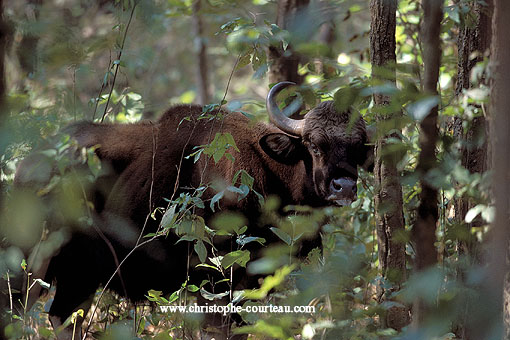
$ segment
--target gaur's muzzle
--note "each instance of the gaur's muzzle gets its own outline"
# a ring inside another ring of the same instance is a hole
[[[328,201],[331,201],[340,206],[346,206],[350,204],[357,199],[357,186],[356,181],[350,178],[344,177],[332,179],[329,186],[329,192],[330,194],[327,198]]]

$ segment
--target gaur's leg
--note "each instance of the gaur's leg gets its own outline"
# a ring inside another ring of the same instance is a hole
[[[113,273],[114,267],[113,268],[111,257],[103,243],[99,242],[94,238],[84,234],[76,233],[73,237],[50,262],[46,279],[50,282],[56,283],[56,291],[54,299],[49,311],[50,320],[55,330],[56,331],[72,313],[80,309],[84,309],[84,315],[86,315],[91,305],[95,291],[103,280],[106,272],[111,267],[110,273]],[[72,332],[72,325],[58,335],[58,339],[70,339]],[[81,317],[78,321],[78,330],[82,321]]]

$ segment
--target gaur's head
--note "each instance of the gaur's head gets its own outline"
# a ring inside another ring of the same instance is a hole
[[[338,112],[333,101],[323,102],[311,110],[300,120],[291,119],[282,113],[276,102],[276,95],[284,88],[295,84],[288,82],[282,82],[274,86],[268,94],[266,103],[270,121],[284,132],[266,135],[260,140],[260,144],[266,153],[279,162],[287,164],[294,164],[303,159],[310,183],[304,183],[313,190],[315,196],[311,200],[319,205],[350,205],[357,197],[357,190],[358,166],[366,166],[372,148],[367,144],[368,140],[365,123],[362,117],[352,117],[350,111]]]

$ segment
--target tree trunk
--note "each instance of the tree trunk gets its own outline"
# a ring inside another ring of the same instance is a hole
[[[490,48],[492,31],[491,27],[492,23],[492,0],[487,0],[487,5],[474,2],[472,13],[476,21],[473,27],[472,23],[464,22],[459,32],[458,45],[458,77],[456,89],[456,96],[462,95],[463,90],[471,88],[470,79],[470,75],[473,68],[477,63],[483,60],[484,56]],[[455,119],[454,126],[454,135],[456,139],[462,141],[461,158],[462,165],[472,173],[484,173],[488,168],[488,124],[484,116],[474,118],[468,131],[463,131],[463,120],[459,118]],[[455,205],[455,214],[458,223],[463,223],[466,213],[473,205],[468,198],[463,197],[456,200]],[[478,255],[475,249],[476,244],[475,239],[461,241],[459,244],[459,255],[465,254],[477,258]],[[481,221],[477,220],[467,226],[468,228],[481,226]],[[476,57],[472,58],[473,53],[477,53]],[[472,235],[469,231],[468,235]]]
[[[386,139],[382,136],[377,139],[375,147],[375,160],[374,171],[376,192],[375,196],[376,218],[376,226],[378,238],[379,260],[383,278],[392,283],[393,287],[387,290],[379,286],[379,302],[386,300],[386,296],[392,292],[400,290],[401,286],[405,279],[406,262],[405,257],[405,244],[394,239],[396,234],[404,232],[404,224],[402,190],[399,180],[399,174],[396,167],[399,158],[395,154],[383,157]],[[371,0],[370,4],[371,18],[370,41],[370,51],[372,67],[372,77],[382,82],[390,82],[395,84],[396,44],[395,36],[397,0]],[[385,327],[391,327],[399,330],[409,323],[409,313],[408,308],[395,306],[388,310],[385,320]],[[391,99],[387,96],[375,93],[374,98],[375,105],[380,106],[388,105]],[[400,112],[384,116],[378,114],[376,118],[378,122],[395,119],[400,115]],[[381,79],[378,70],[383,67],[387,70],[383,74],[391,74],[390,79]],[[393,133],[390,137],[399,138],[397,133]]]
[[[8,112],[6,102],[6,85],[5,62],[5,58],[8,42],[8,38],[13,34],[10,26],[6,23],[4,19],[3,0],[0,0],[0,156],[5,153],[8,142],[8,134],[6,128],[6,124],[8,117]],[[0,208],[1,206],[3,194],[2,181],[0,181]]]
[[[3,16],[4,13],[3,8],[3,0],[0,0],[0,155],[4,155],[5,153],[8,142],[8,138],[6,126],[6,122],[8,118],[8,112],[5,99],[6,91],[5,66],[5,58],[7,38],[10,33],[9,28],[5,22]],[[3,309],[9,305],[9,301],[8,296],[5,292],[7,287],[6,281],[2,278],[0,281],[0,302],[0,308],[2,309],[0,312],[0,338],[3,338],[4,330],[5,326],[9,323],[10,319],[6,314],[6,310]],[[4,213],[4,199],[5,193],[4,182],[0,179],[0,214]],[[6,255],[2,255],[3,258]]]
[[[458,76],[456,90],[456,96],[462,96],[464,89],[471,89],[470,75],[474,66],[486,56],[490,46],[492,31],[492,1],[488,0],[487,5],[474,2],[471,13],[466,18],[474,18],[474,22],[464,21],[460,27],[458,41]],[[456,118],[453,125],[453,129],[456,140],[461,141],[461,164],[472,173],[484,173],[489,168],[488,147],[489,125],[485,117],[474,117],[468,130],[464,131],[462,118]],[[463,313],[459,319],[459,323],[455,326],[455,332],[458,337],[465,340],[476,340],[476,327],[473,319],[478,303],[466,297]],[[480,263],[481,259],[480,248],[476,238],[471,232],[471,228],[483,226],[482,218],[477,218],[472,223],[466,224],[468,239],[458,240],[458,256],[467,256],[471,264]],[[468,197],[461,197],[456,199],[454,203],[456,222],[463,225],[466,214],[474,205]],[[466,274],[464,270],[459,269],[457,276],[459,281],[466,282]],[[489,79],[484,79],[487,86]],[[476,53],[475,59],[472,54]]]
[[[510,284],[508,260],[510,233],[509,223],[510,219],[510,187],[509,183],[510,155],[510,55],[510,40],[508,36],[508,24],[510,20],[510,2],[506,0],[494,0],[493,39],[491,54],[492,58],[491,63],[492,84],[491,101],[491,111],[493,123],[491,125],[491,137],[493,157],[493,190],[496,206],[496,214],[493,226],[493,233],[492,242],[488,248],[489,254],[489,277],[484,281],[485,285],[484,290],[486,303],[491,303],[491,308],[498,313],[497,317],[500,321],[499,312],[503,309],[504,339],[510,339]],[[502,299],[504,304],[501,306]]]
[[[435,168],[437,164],[435,151],[438,134],[437,119],[439,106],[435,105],[420,124],[420,146],[421,150],[418,161],[417,170],[420,176],[421,191],[417,219],[412,230],[412,239],[416,253],[414,266],[416,271],[422,271],[434,265],[437,261],[437,253],[434,243],[436,239],[435,234],[438,217],[437,198],[438,192],[433,183],[429,183],[426,176],[429,171]],[[441,57],[440,36],[440,25],[442,18],[442,0],[423,0],[422,4],[424,13],[421,36],[423,42],[424,80],[424,91],[431,96],[438,96],[437,87]],[[422,326],[425,318],[426,310],[423,299],[416,299],[413,308],[413,322],[416,328]]]
[[[279,46],[269,46],[269,61],[270,65],[269,74],[269,83],[275,83],[283,81],[291,81],[299,85],[303,82],[303,77],[298,74],[299,60],[300,62],[299,56],[292,50],[292,46],[289,45],[285,51],[281,45]],[[309,5],[309,0],[278,0],[277,14],[276,23],[280,28],[284,30],[289,28],[289,24],[295,19],[299,11],[303,10]]]
[[[200,13],[201,5],[201,0],[194,0],[192,7],[192,19],[194,30],[194,38],[197,61],[196,82],[198,96],[197,101],[198,104],[203,105],[210,103],[211,98],[210,93],[208,75],[207,52],[207,47],[205,41],[204,34],[203,21]]]

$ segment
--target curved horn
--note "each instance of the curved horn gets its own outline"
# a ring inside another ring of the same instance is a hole
[[[296,85],[296,83],[284,81],[286,82],[281,82],[272,87],[267,96],[266,102],[266,106],[269,116],[271,122],[276,126],[286,133],[296,136],[302,136],[305,121],[304,119],[300,120],[291,119],[281,112],[276,102],[276,97],[279,92],[285,88],[292,85]],[[297,111],[295,111],[290,114],[292,114]]]

